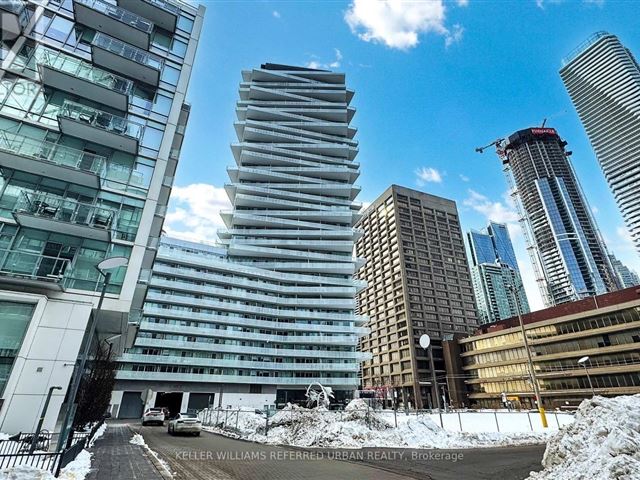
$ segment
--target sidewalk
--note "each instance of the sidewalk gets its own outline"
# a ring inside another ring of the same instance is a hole
[[[86,480],[164,480],[150,459],[146,451],[142,446],[130,444],[129,442],[133,434],[127,425],[117,424],[108,424],[108,428],[102,437],[98,439],[90,450],[92,454],[92,468]]]

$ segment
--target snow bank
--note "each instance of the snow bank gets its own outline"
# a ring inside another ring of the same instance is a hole
[[[404,448],[467,448],[544,443],[549,437],[550,433],[466,433],[446,431],[426,416],[408,417],[395,428],[393,418],[365,408],[360,408],[356,401],[350,403],[344,412],[302,408],[296,405],[288,405],[269,419],[269,430],[265,435],[265,421],[264,416],[251,412],[242,412],[238,420],[238,428],[234,429],[235,419],[229,421],[226,429],[219,427],[203,427],[206,430],[262,443],[303,447],[339,448],[386,447]]]
[[[549,440],[542,463],[545,468],[540,472],[532,472],[528,480],[579,480],[640,479],[640,394],[631,396],[621,396],[612,398],[596,397],[583,401],[577,411],[574,423],[565,427]]]
[[[52,472],[25,465],[21,465],[0,471],[0,480],[55,480]],[[58,480],[83,480],[87,476],[91,469],[91,453],[86,450],[82,450],[78,455],[75,460],[71,462],[61,470]]]
[[[142,446],[146,446],[146,442],[145,442],[143,437],[139,434],[134,434],[129,443],[132,444]]]
[[[89,443],[86,448],[91,448],[97,439],[98,439],[103,436],[107,428],[107,426],[106,422],[103,422],[101,426],[97,429],[93,437]]]
[[[158,454],[147,445],[142,435],[138,434],[134,434],[132,438],[130,439],[129,443],[131,444],[138,445],[144,448],[149,454],[153,456],[166,472],[170,476],[174,476],[170,469],[168,463],[161,458]]]

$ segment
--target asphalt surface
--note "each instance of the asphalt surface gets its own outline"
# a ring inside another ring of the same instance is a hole
[[[378,480],[404,480],[411,479],[434,480],[524,480],[532,470],[540,470],[544,446],[506,447],[486,449],[442,450],[365,448],[361,450],[345,449],[334,450],[324,449],[304,449],[272,446],[243,441],[205,432],[200,437],[167,435],[166,427],[149,426],[145,427],[136,424],[132,427],[143,435],[146,442],[169,466],[176,480]]]

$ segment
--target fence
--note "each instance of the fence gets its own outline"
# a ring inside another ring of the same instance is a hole
[[[38,437],[36,444],[36,449],[35,453],[30,453],[34,433],[20,433],[0,441],[0,470],[17,466],[24,465],[52,472],[57,478],[62,468],[75,459],[80,452],[91,442],[103,422],[99,422],[93,426],[89,432],[74,432],[70,435],[66,448],[59,452],[48,452],[49,448],[57,443],[53,440],[57,435],[43,430]]]
[[[295,422],[304,416],[327,415],[332,421],[339,422],[348,419],[360,418],[369,426],[373,423],[383,421],[391,427],[398,427],[412,417],[425,416],[445,430],[452,432],[483,433],[521,433],[541,431],[554,431],[573,422],[573,413],[547,412],[548,429],[543,429],[538,411],[508,411],[504,410],[488,411],[452,411],[439,413],[434,410],[400,411],[368,409],[336,410],[331,411],[298,409],[278,410],[278,423]],[[210,408],[200,411],[198,415],[203,425],[231,431],[247,430],[267,434],[273,422],[270,416],[259,410]]]

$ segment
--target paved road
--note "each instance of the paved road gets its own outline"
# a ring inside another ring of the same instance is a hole
[[[201,437],[173,437],[168,435],[165,427],[134,427],[140,430],[147,444],[168,463],[177,480],[396,480],[420,479],[425,480],[496,480],[521,480],[527,477],[530,471],[542,469],[540,463],[544,450],[543,446],[464,450],[369,449],[355,450],[313,450],[278,447],[246,442],[204,432]]]

